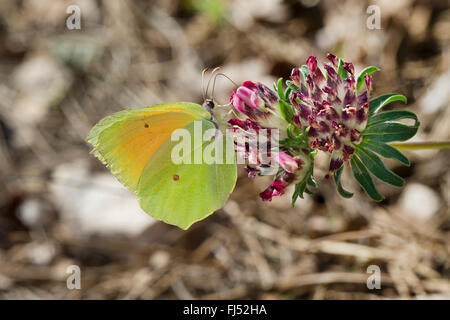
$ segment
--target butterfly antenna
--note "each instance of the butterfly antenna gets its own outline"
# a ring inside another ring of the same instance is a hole
[[[203,100],[207,99],[206,98],[206,95],[204,83],[204,80],[206,72],[210,69],[206,68],[204,70],[203,68],[202,75],[202,90]]]
[[[212,92],[212,97],[214,97],[214,91],[217,77],[220,76],[222,76],[226,78],[231,82],[237,87],[240,85],[238,85],[229,77],[223,73],[217,73],[214,78]],[[218,105],[221,106],[226,106],[230,104],[226,104],[224,105]]]
[[[219,70],[220,70],[220,67],[216,67],[211,73],[210,77],[207,84],[206,90],[205,94],[206,92],[206,96],[208,96],[209,87],[215,73]]]

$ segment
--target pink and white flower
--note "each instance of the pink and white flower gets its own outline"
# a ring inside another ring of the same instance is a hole
[[[353,64],[349,62],[343,62],[342,67],[349,75],[342,81],[338,71],[338,60],[336,56],[328,53],[327,57],[330,63],[324,63],[323,67],[326,77],[318,66],[317,59],[311,55],[306,62],[309,72],[303,82],[299,80],[299,72],[293,71],[291,75],[292,82],[298,86],[298,90],[291,92],[290,97],[291,104],[295,107],[294,123],[301,129],[309,128],[310,147],[330,153],[332,155],[329,167],[330,174],[337,171],[345,162],[350,160],[355,150],[352,144],[358,144],[361,139],[361,134],[367,123],[369,108],[369,96],[372,85],[372,76],[365,74],[365,89],[357,91]]]

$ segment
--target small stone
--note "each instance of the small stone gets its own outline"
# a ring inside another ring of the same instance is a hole
[[[427,186],[422,184],[416,183],[411,183],[406,186],[403,192],[399,201],[399,205],[403,212],[409,216],[425,220],[429,219],[438,211],[441,206],[439,196],[434,190]]]
[[[41,226],[43,221],[43,215],[44,209],[41,201],[37,199],[30,198],[25,200],[20,206],[18,210],[18,216],[21,221],[29,228],[35,228]]]
[[[433,114],[437,112],[447,106],[450,99],[450,92],[448,89],[448,84],[450,80],[450,71],[448,71],[441,75],[430,85],[425,93],[422,97],[418,102],[420,110],[424,115],[428,115]]]
[[[160,269],[166,266],[170,261],[170,254],[167,252],[162,250],[158,250],[151,255],[149,259],[149,265],[155,269]]]
[[[1,274],[0,275],[0,290],[6,290],[10,288],[14,283],[14,281],[10,278]]]
[[[56,252],[56,248],[54,244],[50,242],[46,241],[45,242],[41,242],[35,241],[37,242],[32,242],[26,245],[24,249],[25,249],[27,260],[32,263],[38,265],[48,265],[52,261],[55,256]]]
[[[156,221],[141,209],[136,196],[119,183],[110,173],[101,173],[90,175],[88,171],[88,163],[81,162],[66,163],[59,166],[54,170],[52,183],[50,187],[51,192],[65,225],[69,227],[77,236],[87,236],[95,234],[122,234],[128,236],[136,236]]]

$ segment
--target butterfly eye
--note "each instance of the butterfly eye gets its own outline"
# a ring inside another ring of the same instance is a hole
[[[215,103],[211,100],[207,100],[206,103],[206,107],[209,109],[213,109],[215,107]]]

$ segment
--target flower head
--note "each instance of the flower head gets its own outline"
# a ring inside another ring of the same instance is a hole
[[[343,164],[350,162],[355,178],[371,198],[378,201],[382,199],[373,182],[370,173],[385,182],[398,186],[403,185],[403,180],[383,166],[382,162],[375,153],[396,159],[404,164],[409,164],[407,158],[385,143],[399,140],[403,141],[412,137],[417,131],[419,124],[416,114],[406,111],[399,112],[395,111],[381,116],[377,113],[383,106],[392,101],[407,101],[403,95],[389,94],[378,97],[369,102],[373,79],[371,74],[379,69],[372,66],[366,68],[356,77],[353,63],[344,61],[331,54],[327,54],[328,61],[320,66],[315,56],[310,56],[304,65],[293,69],[284,89],[282,78],[275,85],[275,92],[259,82],[246,81],[232,94],[230,100],[237,117],[227,121],[235,138],[235,148],[237,153],[247,160],[246,170],[249,177],[254,178],[259,175],[270,175],[274,177],[271,183],[260,195],[262,201],[271,201],[273,197],[283,195],[289,185],[295,185],[292,203],[305,192],[311,192],[306,188],[318,186],[313,177],[314,156],[318,150],[331,154],[327,177],[333,175],[340,194],[348,198],[353,194],[345,191],[340,183]],[[403,118],[415,119],[416,123],[410,126],[394,122]],[[275,131],[278,138],[273,140]]]
[[[342,80],[338,68],[338,58],[330,53],[327,57],[330,63],[323,63],[323,71],[318,66],[316,57],[310,56],[305,63],[309,72],[302,82],[298,79],[298,90],[293,90],[289,98],[296,111],[297,120],[295,124],[301,129],[310,128],[308,135],[310,139],[310,147],[332,154],[329,168],[330,173],[336,172],[345,162],[350,160],[354,152],[353,142],[357,144],[361,141],[361,133],[366,126],[368,117],[369,107],[368,101],[371,88],[372,77],[366,74],[364,90],[358,90],[354,73],[354,65],[349,62],[344,62],[340,68],[349,75]]]

